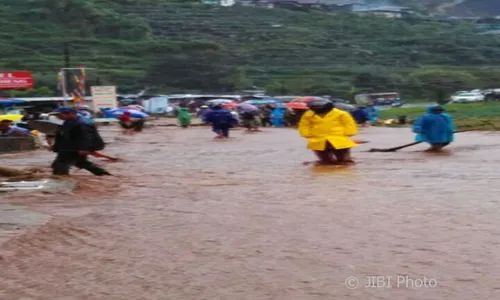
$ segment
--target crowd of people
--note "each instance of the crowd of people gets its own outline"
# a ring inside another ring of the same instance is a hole
[[[220,104],[221,107],[231,112],[237,123],[246,128],[264,127],[296,127],[301,117],[305,110],[288,108],[282,105],[270,104],[266,104],[261,106],[256,109],[247,109],[253,105],[247,105],[243,104],[237,107],[226,106],[222,103],[216,103],[212,105],[202,105],[195,114],[203,120],[204,120],[204,116],[212,109],[213,105],[217,105]]]
[[[334,104],[327,100],[313,100],[306,105],[308,109],[303,111],[298,120],[297,125],[299,134],[307,140],[307,148],[313,151],[318,158],[317,165],[348,165],[354,163],[350,150],[358,144],[352,137],[358,134],[358,125],[364,126],[368,122],[374,121],[378,112],[374,106],[362,107],[353,112],[348,112],[335,108]],[[101,157],[108,157],[97,152],[104,149],[105,145],[92,119],[92,115],[82,113],[82,109],[78,108],[60,107],[50,114],[62,122],[54,135],[47,135],[48,148],[57,154],[52,164],[53,175],[68,175],[71,165],[87,170],[97,176],[112,175],[108,172],[87,160],[89,155]],[[239,106],[239,111],[226,109],[223,104],[216,103],[208,107],[203,107],[198,114],[203,122],[211,126],[212,131],[216,134],[215,139],[229,139],[231,129],[240,124],[249,131],[258,131],[258,126],[274,126],[279,127],[288,125],[286,119],[286,109],[279,109],[275,106],[267,105],[257,109],[253,105],[246,108],[243,104]],[[433,106],[428,108],[427,112],[413,122],[413,131],[416,135],[416,141],[430,144],[429,151],[438,151],[453,142],[454,127],[452,119],[441,106]],[[130,113],[125,112],[117,117],[123,129],[123,134],[142,131],[144,124],[144,119],[131,118]],[[19,136],[28,136],[32,134],[29,130],[12,124],[12,121],[2,120],[0,124],[0,137]],[[177,119],[181,128],[190,128],[192,116],[182,105],[177,112]]]

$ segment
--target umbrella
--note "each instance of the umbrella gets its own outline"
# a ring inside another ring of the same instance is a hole
[[[259,108],[254,105],[246,103],[242,103],[241,105],[240,103],[239,109],[245,113],[253,113],[261,111],[259,109]]]
[[[206,104],[210,104],[219,103],[223,104],[224,103],[229,103],[234,102],[234,101],[226,99],[214,99],[206,101]]]
[[[290,102],[285,104],[286,107],[294,109],[300,109],[307,110],[308,108],[307,103],[303,102]]]
[[[139,105],[128,105],[127,108],[140,111],[145,111],[145,108],[143,106]]]
[[[240,106],[240,104],[232,102],[228,103],[224,103],[222,106],[226,108],[236,108]]]
[[[61,120],[34,120],[28,122],[29,128],[33,130],[36,130],[45,134],[54,135],[62,124],[64,122]]]
[[[254,100],[248,100],[242,103],[246,103],[254,105],[258,105],[273,104],[277,103],[277,101],[272,99],[258,99]]]
[[[22,119],[23,117],[23,115],[17,114],[13,114],[11,115],[0,115],[0,121],[7,120],[14,122]]]
[[[285,103],[292,102],[294,98],[295,99],[298,97],[296,96],[277,96],[274,98],[277,102],[278,101],[282,103]]]
[[[12,99],[7,99],[3,98],[5,99],[0,99],[0,106],[8,106],[13,105],[26,103],[25,102],[24,100]]]
[[[145,118],[149,117],[149,115],[143,112],[136,110],[125,108],[119,108],[121,109],[116,109],[105,112],[108,113],[115,117],[121,115],[126,112],[130,112],[132,118]]]
[[[317,100],[323,100],[325,99],[321,97],[311,96],[308,96],[304,97],[299,97],[292,100],[292,102],[309,102]]]

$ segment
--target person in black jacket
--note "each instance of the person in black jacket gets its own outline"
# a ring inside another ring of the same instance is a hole
[[[56,109],[57,117],[65,122],[61,126],[55,137],[55,140],[51,150],[57,153],[56,159],[52,162],[53,175],[69,175],[70,166],[75,166],[81,169],[85,169],[97,176],[110,175],[110,173],[88,161],[87,157],[92,151],[103,150],[104,144],[94,125],[78,115],[76,109],[65,107]]]

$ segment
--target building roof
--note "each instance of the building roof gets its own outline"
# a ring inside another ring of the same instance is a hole
[[[355,8],[355,11],[358,12],[375,12],[379,11],[388,12],[403,12],[408,10],[411,8],[399,6],[368,6],[366,7],[361,7]]]
[[[361,0],[266,0],[262,1],[258,1],[261,2],[273,3],[286,2],[293,2],[299,4],[313,4],[334,5],[338,5],[357,4],[361,4],[364,2]]]

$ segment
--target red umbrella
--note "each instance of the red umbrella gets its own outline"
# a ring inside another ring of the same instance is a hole
[[[226,108],[237,108],[240,104],[234,102],[230,102],[228,103],[224,103],[222,106]]]
[[[309,102],[317,100],[322,99],[321,97],[311,96],[306,96],[304,97],[300,97],[293,99],[293,102]]]
[[[308,108],[307,103],[303,102],[290,102],[285,104],[286,107],[294,109],[300,109],[307,110]]]

